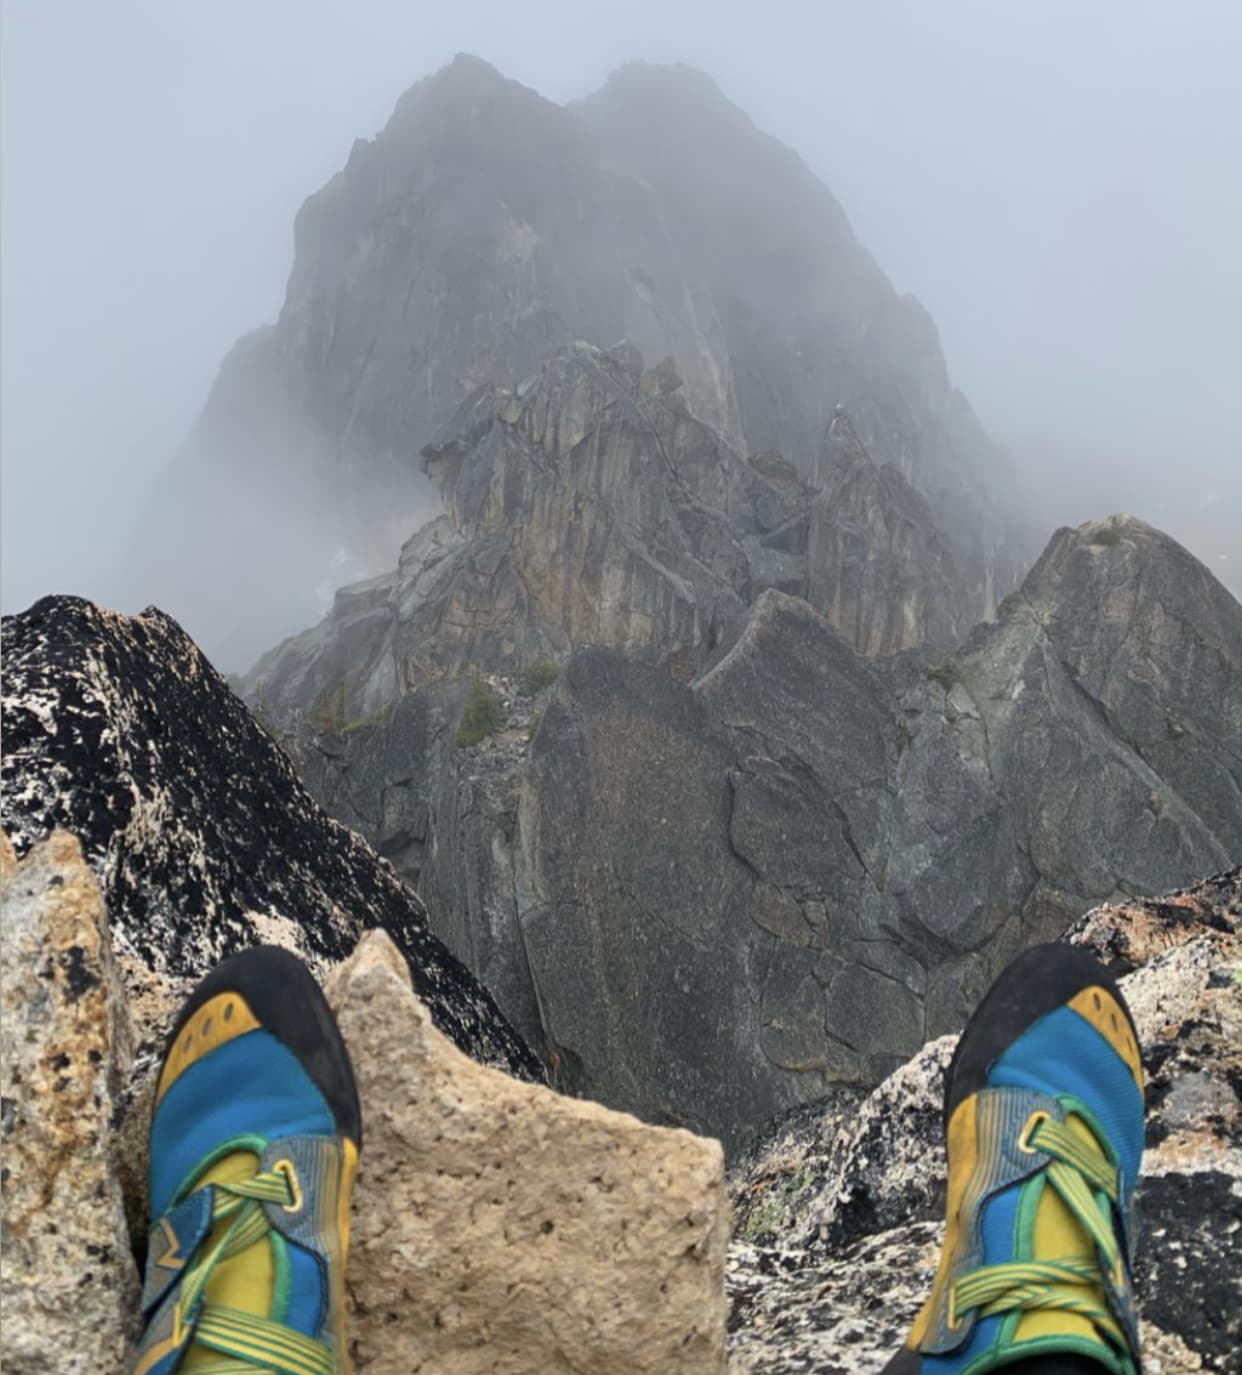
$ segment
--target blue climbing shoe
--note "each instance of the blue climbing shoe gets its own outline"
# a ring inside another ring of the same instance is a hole
[[[1075,947],[1053,944],[1022,953],[999,977],[964,1030],[947,1076],[944,1118],[948,1164],[946,1237],[931,1292],[903,1347],[885,1368],[885,1375],[983,1375],[1024,1361],[1020,1371],[1140,1373],[1140,1352],[1131,1267],[1135,1233],[1133,1204],[1144,1140],[1144,1102],[1138,1037],[1128,1008],[1113,978],[1090,954]]]
[[[350,1195],[361,1142],[360,1108],[348,1054],[322,992],[305,966],[286,950],[259,946],[222,962],[197,988],[182,1011],[167,1042],[150,1133],[150,1235],[142,1301],[145,1331],[133,1364],[134,1375],[165,1375],[176,1370],[201,1375],[336,1375],[347,1368],[344,1326],[344,1268],[348,1244]]]

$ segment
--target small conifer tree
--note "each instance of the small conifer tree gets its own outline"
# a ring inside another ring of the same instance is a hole
[[[476,667],[474,672],[454,741],[455,747],[464,748],[473,746],[502,729],[505,723],[505,715],[503,703],[500,697],[484,680]]]
[[[523,675],[523,689],[528,696],[535,696],[555,681],[559,674],[559,670],[556,664],[548,660],[539,660],[527,667]]]

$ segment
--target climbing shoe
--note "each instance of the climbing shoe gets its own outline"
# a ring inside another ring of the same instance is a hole
[[[1015,1366],[1013,1375],[1042,1372],[1139,1375],[1140,1355],[1131,1267],[1135,1233],[1133,1204],[1144,1139],[1144,1105],[1138,1037],[1129,1010],[1113,978],[1089,953],[1067,945],[1044,945],[1025,952],[1001,974],[963,1031],[947,1076],[944,1120],[948,1163],[946,1236],[933,1287],[903,1347],[885,1368],[885,1375],[978,1375]]]
[[[202,1375],[334,1375],[346,1369],[343,1281],[349,1230],[350,1195],[361,1141],[360,1108],[348,1054],[324,996],[303,963],[283,949],[259,946],[222,962],[190,996],[167,1041],[150,1132],[150,1232],[142,1301],[145,1329],[132,1369],[134,1375],[165,1375],[176,1370]]]

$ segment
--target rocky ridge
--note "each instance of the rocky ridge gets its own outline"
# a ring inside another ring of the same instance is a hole
[[[247,661],[293,625],[312,620],[316,589],[342,565],[381,569],[435,504],[417,472],[417,455],[480,387],[511,388],[576,339],[603,346],[628,338],[650,359],[671,357],[683,382],[687,409],[741,455],[779,454],[806,476],[836,405],[846,406],[872,459],[923,495],[955,563],[953,615],[967,626],[1015,585],[1028,554],[1007,504],[1010,465],[950,382],[933,323],[914,299],[899,296],[854,236],[839,205],[794,153],[763,134],[699,72],[634,64],[617,73],[594,98],[562,109],[473,58],[461,57],[404,94],[381,133],[355,143],[345,167],[303,205],[295,224],[295,260],[278,320],[241,339],[225,360],[204,411],[141,521],[136,586],[168,588],[165,600],[213,649]],[[903,486],[886,522],[909,513]],[[250,594],[257,575],[265,582],[262,606]]]
[[[542,720],[528,747],[515,729],[466,750],[451,745],[467,686],[449,675],[412,688],[354,729],[318,730],[294,745],[303,775],[322,803],[387,854],[430,903],[437,930],[486,983],[562,1084],[649,1118],[718,1134],[732,1150],[772,1114],[838,1086],[872,1086],[926,1040],[959,1025],[983,988],[1020,946],[1059,934],[1089,904],[1125,893],[1159,892],[1232,862],[1242,848],[1242,607],[1178,544],[1131,516],[1059,531],[1018,592],[947,655],[861,656],[807,600],[767,586],[719,641],[686,642],[666,560],[626,605],[647,605],[651,638],[635,647],[577,646],[542,699]],[[532,588],[509,552],[470,571],[471,540],[426,569],[438,592],[414,576],[379,589],[364,611],[345,593],[336,620],[281,648],[262,665],[281,711],[292,710],[358,663],[353,712],[371,709],[396,642],[433,656],[556,652]],[[518,479],[499,458],[484,487],[466,480],[478,455],[507,436],[487,409],[486,439],[432,452],[483,508]],[[467,616],[449,588],[504,588],[531,590],[505,645],[488,615]],[[589,589],[608,569],[589,561],[553,584],[598,609]],[[404,641],[396,588],[406,589],[427,634]],[[830,439],[846,472],[852,437],[844,419]],[[618,570],[648,566],[621,537]],[[693,564],[725,609],[732,605],[701,559]],[[572,405],[546,423],[578,435]],[[510,693],[508,709],[526,719],[536,706]],[[736,473],[714,453],[708,472]]]
[[[944,1173],[941,1104],[955,1036],[933,1042],[862,1101],[830,1100],[803,1108],[768,1127],[731,1173],[736,1226],[730,1266],[730,1375],[778,1375],[814,1369],[828,1375],[865,1375],[880,1370],[903,1338],[931,1281],[943,1231]],[[1242,1342],[1242,1078],[1242,870],[1236,869],[1188,890],[1159,899],[1100,907],[1077,922],[1067,936],[1127,976],[1120,982],[1139,1029],[1146,1078],[1147,1140],[1140,1187],[1141,1239],[1136,1277],[1143,1315],[1144,1369],[1154,1375],[1202,1371],[1237,1371]]]
[[[328,618],[261,657],[245,680],[275,721],[320,714],[327,702],[347,721],[366,721],[413,688],[476,668],[505,672],[546,659],[561,662],[575,646],[592,643],[679,660],[683,671],[697,672],[735,640],[751,604],[769,587],[810,601],[861,652],[875,655],[924,644],[945,650],[965,631],[957,610],[965,601],[951,553],[922,498],[893,467],[877,468],[841,407],[827,426],[812,475],[805,479],[775,454],[748,461],[688,411],[672,360],[647,370],[637,349],[625,343],[607,352],[579,341],[554,355],[514,389],[486,388],[423,450],[424,466],[438,486],[445,513],[412,535],[392,572],[340,589]]]
[[[270,939],[291,946],[317,970],[349,954],[363,929],[384,928],[408,960],[415,987],[440,1027],[467,1053],[527,1078],[542,1078],[542,1069],[484,989],[429,930],[424,906],[362,839],[323,814],[299,782],[288,759],[175,622],[155,609],[127,618],[71,597],[46,598],[3,624],[4,755],[0,772],[0,820],[19,858],[59,828],[74,835],[103,890],[113,947],[134,998],[163,981],[174,991],[235,950]]]

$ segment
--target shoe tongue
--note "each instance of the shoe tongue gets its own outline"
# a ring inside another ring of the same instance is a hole
[[[265,1234],[250,1246],[216,1264],[205,1286],[205,1301],[211,1305],[222,1305],[263,1317],[271,1317],[275,1284],[275,1263],[270,1234]],[[260,1169],[259,1157],[250,1151],[237,1151],[218,1161],[195,1182],[196,1189],[214,1183],[234,1183],[253,1177]],[[220,1361],[220,1353],[197,1343],[191,1343],[179,1369],[190,1372],[198,1365]],[[235,1219],[226,1216],[214,1224],[210,1234],[203,1244],[204,1249],[220,1238]]]

